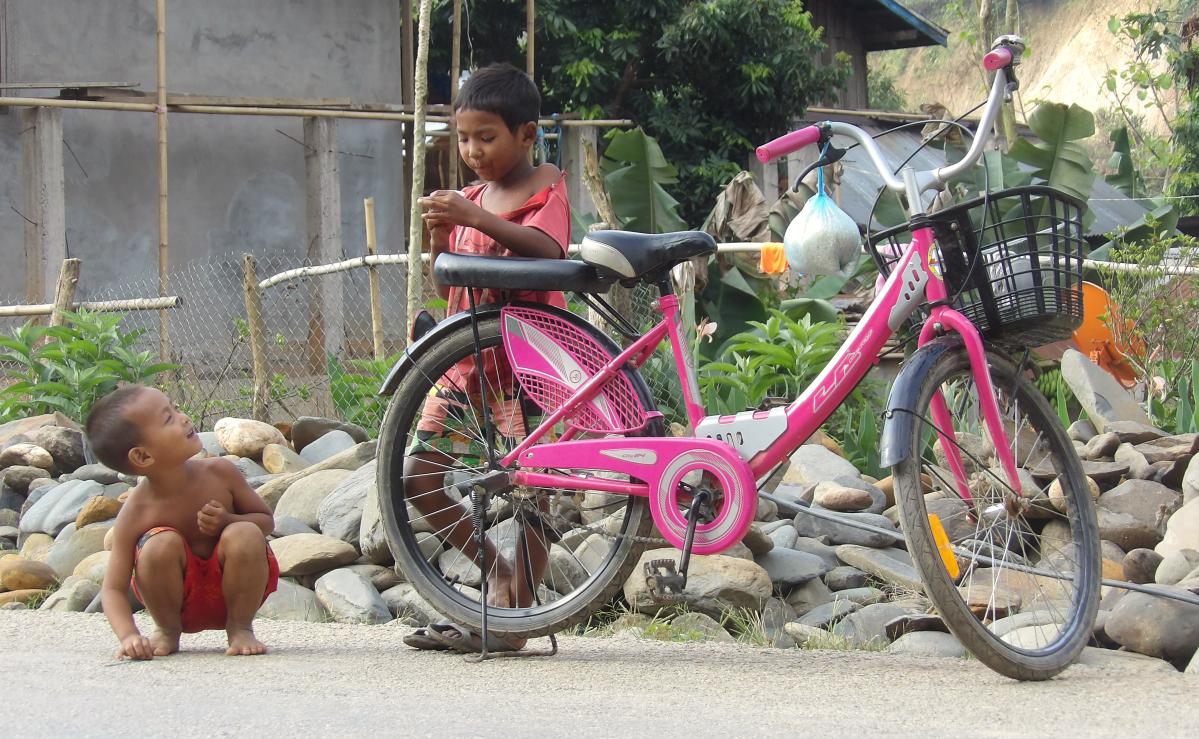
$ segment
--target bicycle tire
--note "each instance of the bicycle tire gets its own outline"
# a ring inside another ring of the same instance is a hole
[[[413,366],[400,383],[386,411],[380,438],[380,508],[388,540],[396,561],[418,593],[435,609],[452,621],[477,630],[481,624],[481,597],[471,588],[452,584],[422,550],[415,523],[409,519],[403,468],[413,431],[435,382],[459,360],[475,357],[474,334],[469,323],[454,331],[416,359]],[[654,527],[646,499],[624,495],[617,504],[623,513],[619,531],[613,532],[615,541],[599,564],[587,572],[587,579],[555,600],[522,608],[488,607],[489,632],[515,638],[542,636],[582,623],[607,604],[619,592],[638,561],[646,543],[638,539],[650,535]],[[479,319],[478,328],[482,351],[504,352],[498,316]],[[566,317],[602,344],[613,356],[620,350],[611,339],[586,323],[563,311],[554,311],[558,317]],[[635,368],[623,370],[647,410],[654,410],[651,391]],[[654,418],[639,435],[663,435],[664,429],[660,418]],[[522,528],[521,540],[528,539]],[[442,551],[450,551],[443,541]]]
[[[954,429],[960,441],[982,425],[963,408],[976,394],[965,348],[947,351],[931,366],[921,386],[915,408],[926,409],[923,418],[909,413],[907,422],[915,424],[911,454],[893,468],[896,496],[908,550],[925,586],[925,593],[955,636],[977,659],[1003,675],[1020,680],[1045,680],[1059,673],[1075,660],[1092,635],[1100,588],[1099,539],[1093,500],[1080,461],[1055,412],[1030,380],[1004,357],[988,351],[988,365],[1019,466],[1046,472],[1049,463],[1055,475],[1035,492],[1030,506],[1011,496],[1011,487],[996,482],[997,462],[984,471],[981,464],[970,476],[971,503],[962,506],[947,477],[928,462],[937,434],[928,409],[936,391],[941,391],[951,410],[956,406]],[[933,479],[944,481],[947,500],[936,503],[926,500],[920,481],[921,472],[935,472]],[[938,548],[929,506],[936,509],[960,573],[951,577],[945,547]],[[1061,480],[1060,510],[1045,497],[1053,479]],[[1029,416],[1029,427],[1012,421],[1023,412]],[[969,463],[988,462],[974,454]],[[1007,630],[1020,622],[1028,624],[1021,629]]]

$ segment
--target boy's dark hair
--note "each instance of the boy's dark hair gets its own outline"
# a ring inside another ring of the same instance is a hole
[[[91,409],[85,424],[85,434],[96,458],[106,466],[119,472],[130,473],[131,469],[128,457],[129,451],[141,441],[140,429],[126,416],[127,406],[145,387],[141,385],[133,384],[123,386],[100,399]]]
[[[454,111],[465,109],[476,110],[493,113],[501,117],[512,132],[523,124],[538,121],[541,99],[537,87],[526,73],[507,63],[496,63],[475,71],[462,86],[454,103]]]

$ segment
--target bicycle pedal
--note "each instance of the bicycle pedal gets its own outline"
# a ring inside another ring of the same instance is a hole
[[[678,572],[676,561],[669,559],[657,559],[645,563],[644,568],[646,585],[652,598],[659,601],[673,602],[682,600],[686,582],[686,575]]]

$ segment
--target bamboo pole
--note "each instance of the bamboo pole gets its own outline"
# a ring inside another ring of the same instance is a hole
[[[243,254],[243,288],[252,359],[253,391],[252,409],[253,418],[264,422],[268,421],[269,373],[266,352],[265,326],[262,313],[261,295],[256,274],[255,258],[249,254]]]
[[[168,163],[165,36],[165,0],[157,0],[156,6],[157,26],[156,34],[157,48],[157,102],[156,111],[158,136],[159,212],[159,245],[158,256],[159,278],[159,296],[166,296],[168,291],[169,232],[168,205]],[[160,360],[169,361],[170,351],[168,313],[164,310],[159,313],[159,338]]]
[[[158,298],[145,298],[73,303],[72,310],[107,311],[122,311],[159,310],[178,307],[182,301],[177,295]],[[54,302],[45,304],[32,304],[0,306],[0,317],[25,317],[51,315],[55,308]]]
[[[461,72],[461,18],[462,0],[453,0],[450,96],[451,108],[456,100]],[[448,149],[449,167],[447,188],[451,190],[458,190],[460,169],[457,151],[457,130],[454,118],[451,114],[449,123],[450,143]]]
[[[526,72],[531,78],[534,77],[535,45],[535,0],[526,0]]]
[[[373,349],[375,359],[380,360],[385,357],[384,338],[378,269],[374,264],[367,266],[370,297]],[[377,256],[377,249],[375,215],[374,201],[373,197],[366,197],[364,201],[366,243],[368,256]]]
[[[74,301],[74,297],[80,274],[81,260],[73,257],[63,260],[57,281],[53,305],[49,322],[50,327],[61,326],[64,321],[63,312],[69,310]]]
[[[423,290],[423,272],[420,259],[424,226],[420,213],[418,200],[423,194],[425,175],[425,126],[427,95],[427,73],[430,37],[431,0],[421,0],[419,22],[419,36],[415,66],[414,92],[415,120],[413,131],[412,181],[409,216],[408,268],[406,318],[409,323],[414,320],[420,309]],[[404,331],[405,338],[411,333]]]

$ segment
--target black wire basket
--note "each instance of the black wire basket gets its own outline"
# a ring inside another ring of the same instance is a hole
[[[970,319],[987,340],[1009,349],[1041,346],[1069,338],[1083,320],[1082,279],[1084,238],[1081,222],[1086,203],[1048,186],[1028,186],[1004,190],[963,202],[929,215],[936,240],[929,267],[941,270],[952,306]],[[881,274],[887,277],[913,238],[911,222],[871,235],[868,245]],[[925,308],[911,319],[919,324],[928,315]]]

